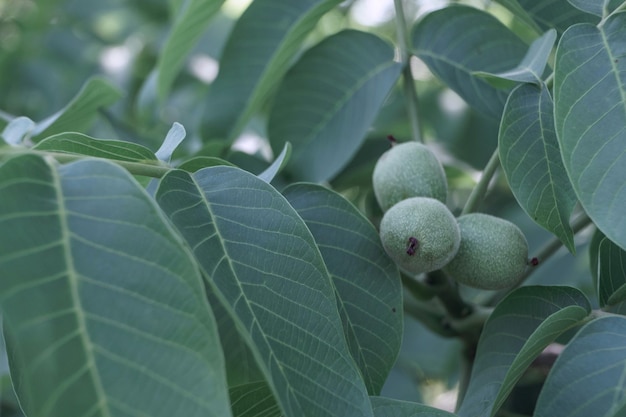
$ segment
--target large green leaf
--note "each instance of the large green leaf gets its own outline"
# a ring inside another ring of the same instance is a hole
[[[524,42],[493,16],[483,11],[467,6],[450,6],[428,14],[413,29],[412,40],[416,55],[422,59],[433,73],[458,94],[470,105],[485,114],[499,119],[507,97],[507,92],[495,88],[485,80],[473,74],[477,71],[496,73],[502,72],[517,66],[523,58],[528,48]]]
[[[375,416],[380,417],[454,417],[454,414],[432,407],[421,404],[382,397],[371,397],[371,400]]]
[[[358,150],[386,98],[401,72],[402,65],[394,60],[394,51],[390,45],[375,35],[353,30],[345,30],[327,38],[306,52],[287,74],[276,95],[269,119],[268,132],[272,146],[276,152],[289,140],[293,145],[293,153],[288,168],[297,179],[319,182],[332,178],[342,169]]]
[[[70,132],[65,132],[48,137],[35,145],[34,149],[38,150],[96,157],[130,162],[151,161],[158,164],[157,158],[154,153],[144,146],[129,142],[114,140],[96,139],[80,133]]]
[[[277,417],[281,416],[280,408],[274,399],[272,391],[264,381],[258,381],[232,387],[229,392],[232,404],[233,417]]]
[[[157,193],[157,201],[192,248],[206,276],[206,281],[234,319],[235,324],[252,351],[286,417],[372,415],[365,385],[351,357],[344,335],[331,280],[315,241],[303,221],[285,199],[270,185],[252,174],[237,168],[220,166],[203,169],[192,175],[178,170],[168,173],[162,180]]]
[[[157,63],[157,86],[158,96],[162,100],[166,97],[173,82],[188,54],[203,33],[210,20],[220,8],[225,0],[186,0],[179,3],[171,30],[165,42]]]
[[[590,262],[591,272],[595,282],[600,306],[613,305],[621,302],[626,301],[626,252],[612,242],[603,234],[597,229],[592,239],[590,249]]]
[[[622,12],[607,19],[601,27],[585,24],[574,25],[564,33],[557,49],[554,82],[555,125],[564,164],[577,196],[588,215],[605,235],[622,248],[626,250],[626,217],[623,210],[626,205],[626,188],[623,183],[626,176],[626,88],[626,13]]]
[[[569,417],[576,416],[617,417],[624,416],[626,412],[626,318],[617,316],[599,318],[585,325],[568,344],[555,363],[544,385],[536,405],[534,417]]]
[[[285,189],[283,193],[290,203],[304,220],[314,237],[333,280],[337,292],[339,309],[343,320],[344,330],[352,356],[357,364],[370,394],[378,395],[398,355],[402,339],[402,286],[397,266],[387,256],[380,242],[380,238],[375,228],[354,206],[340,195],[319,185],[311,184],[295,184]]]
[[[562,162],[558,143],[554,129],[553,102],[546,85],[539,87],[529,84],[523,84],[512,91],[505,108],[500,127],[499,138],[500,161],[510,186],[519,204],[530,217],[540,225],[553,233],[574,253],[575,249],[573,232],[569,224],[569,220],[577,199]]]
[[[220,62],[220,71],[212,85],[207,98],[207,107],[204,122],[206,137],[231,138],[237,136],[251,116],[265,103],[287,70],[291,61],[309,32],[326,12],[341,2],[340,0],[255,0],[238,20],[224,49]]]
[[[222,355],[215,323],[204,294],[203,284],[193,257],[151,199],[126,171],[111,163],[90,160],[57,167],[34,155],[23,155],[9,160],[0,167],[0,277],[0,300],[13,380],[23,409],[29,417],[110,416],[146,415],[153,416],[230,416]]]
[[[458,413],[462,417],[491,416],[495,414],[526,369],[545,347],[565,331],[579,324],[589,313],[591,308],[585,296],[577,289],[569,287],[530,286],[520,288],[508,295],[496,308],[486,323],[480,338],[468,388]]]
[[[597,23],[599,19],[593,16],[583,12],[574,7],[568,0],[544,0],[540,1],[534,0],[518,0],[518,2],[534,19],[543,29],[554,28],[561,34],[570,26],[577,23]]]
[[[103,107],[106,107],[116,102],[122,95],[120,91],[103,78],[95,77],[88,80],[76,96],[61,110],[53,115],[38,123],[32,133],[33,139],[37,141],[49,136],[63,132],[74,131],[85,131],[90,125],[98,110]]]

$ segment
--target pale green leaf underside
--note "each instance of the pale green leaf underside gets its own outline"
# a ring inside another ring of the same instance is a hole
[[[236,137],[249,119],[266,101],[289,67],[290,62],[307,35],[324,14],[338,4],[342,0],[255,0],[238,20],[228,40],[220,61],[220,71],[209,91],[204,126],[207,136],[215,138],[231,138]]]
[[[187,0],[180,3],[170,32],[161,51],[157,65],[157,85],[158,95],[161,100],[165,99],[175,78],[189,53],[204,31],[210,20],[220,8],[225,0]]]
[[[590,254],[590,259],[591,271],[595,281],[600,305],[601,307],[617,304],[626,300],[626,252],[612,242],[603,234],[597,229],[591,241]]]
[[[53,115],[38,123],[32,133],[34,141],[37,141],[49,136],[59,133],[66,132],[81,132],[87,129],[100,108],[109,106],[116,102],[122,95],[121,91],[112,85],[105,79],[99,77],[95,77],[88,80],[75,97],[64,108]]]
[[[286,142],[283,147],[282,151],[280,153],[268,168],[258,175],[259,178],[268,183],[270,183],[275,177],[286,165],[290,159],[292,148],[290,142]]]
[[[622,0],[568,0],[570,4],[582,11],[595,15],[599,17],[607,16],[619,6],[625,2]]]
[[[491,416],[495,414],[528,366],[543,350],[550,343],[566,330],[576,325],[589,314],[591,308],[588,301],[582,293],[576,289],[568,287],[543,287],[523,287],[514,291],[498,305],[488,320],[481,335],[468,389],[458,412],[460,417]]]
[[[499,149],[501,165],[512,191],[520,205],[529,216],[540,225],[556,235],[567,247],[571,252],[575,252],[574,237],[569,222],[570,217],[577,200],[562,162],[558,142],[554,130],[553,103],[546,86],[537,87],[533,85],[524,84],[512,91],[505,108],[500,127],[499,138]]]
[[[133,162],[148,161],[157,162],[155,154],[147,148],[143,146],[129,142],[114,140],[96,139],[80,133],[68,132],[54,135],[46,138],[34,146],[36,150],[89,156],[108,159]]]
[[[420,404],[383,397],[371,397],[371,400],[374,411],[374,415],[377,417],[454,417],[455,415],[446,411]]]
[[[470,105],[486,115],[499,119],[508,93],[497,89],[481,78],[472,74],[477,71],[497,73],[516,67],[524,56],[528,48],[526,44],[494,17],[483,11],[467,6],[450,6],[431,13],[419,21],[412,33],[412,40],[415,54],[423,60],[432,72],[457,93]]]
[[[545,383],[537,402],[535,413],[535,417],[575,417],[582,416],[615,417],[623,416],[626,409],[626,318],[619,316],[598,318],[584,326],[568,344],[555,363]]]
[[[551,29],[533,42],[521,62],[515,68],[497,73],[492,73],[481,71],[473,73],[477,76],[483,77],[493,85],[497,87],[513,87],[517,82],[527,83],[542,84],[542,77],[556,39],[556,30]]]
[[[82,161],[59,167],[49,165],[37,155],[23,155],[10,160],[0,167],[0,230],[0,299],[13,379],[23,409],[29,417],[103,416],[108,417],[185,415],[197,417],[230,415],[225,375],[215,322],[205,298],[201,278],[190,253],[186,251],[154,203],[126,171],[108,162]]]
[[[231,167],[213,167],[201,170],[192,175],[181,171],[172,171],[164,177],[157,192],[157,200],[191,247],[206,276],[206,281],[232,316],[238,329],[251,348],[285,416],[311,416],[372,415],[365,386],[350,355],[344,336],[331,281],[313,237],[298,214],[274,188],[250,173]]]
[[[18,145],[22,143],[23,139],[28,137],[31,131],[35,128],[35,124],[32,120],[27,117],[16,117],[8,123],[0,134],[0,136],[7,144],[12,145]]]
[[[336,175],[356,153],[401,71],[401,64],[394,62],[394,52],[391,46],[375,35],[354,30],[345,30],[327,38],[306,52],[287,74],[276,95],[268,124],[268,132],[272,146],[277,152],[288,140],[294,145],[293,154],[288,169],[298,179],[317,182],[327,180]]]
[[[558,137],[565,166],[578,198],[588,215],[605,235],[622,248],[626,250],[626,217],[623,212],[626,205],[626,188],[624,180],[626,176],[626,13],[621,12],[606,20],[600,28],[587,24],[574,25],[564,33],[557,49],[554,83],[556,133]]]
[[[350,352],[358,366],[371,395],[379,394],[397,357],[402,339],[402,290],[398,269],[385,253],[376,229],[354,206],[337,193],[315,184],[294,184],[283,191],[284,195],[304,220],[314,237],[333,280],[339,301],[339,307]]]

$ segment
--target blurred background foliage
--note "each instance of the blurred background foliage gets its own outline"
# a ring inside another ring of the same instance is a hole
[[[202,136],[202,123],[205,112],[204,99],[216,76],[223,47],[236,20],[247,6],[250,0],[227,0],[189,55],[165,102],[158,103],[146,93],[146,85],[172,24],[172,7],[181,2],[162,0],[0,0],[0,128],[12,117],[24,115],[38,122],[58,111],[71,100],[90,77],[100,75],[123,91],[123,98],[110,108],[102,110],[98,119],[86,133],[93,137],[136,142],[156,151],[173,122],[184,124],[188,138],[173,156],[181,160],[197,155],[218,156],[254,173],[262,171],[273,158],[266,134],[266,114],[262,112],[251,119],[241,135],[232,143]],[[420,102],[420,118],[427,143],[433,147],[444,164],[451,188],[448,204],[455,214],[459,213],[480,172],[497,145],[498,122],[471,110],[458,96],[435,79],[423,63],[414,58],[411,63]],[[432,333],[416,319],[407,314],[403,349],[381,395],[449,407],[455,396],[449,393],[456,383],[461,343]],[[391,134],[400,141],[410,140],[411,134],[402,88],[399,82],[385,104],[356,155],[328,184],[348,197],[376,224],[382,214],[376,204],[371,188],[371,172],[377,159],[389,146],[386,137]],[[354,0],[344,2],[322,18],[303,46],[303,51],[331,34],[347,28],[369,31],[395,44],[396,32],[392,0]],[[531,277],[529,284],[570,284],[582,289],[594,300],[585,248],[579,247],[576,259],[562,249]],[[534,224],[515,202],[503,176],[495,178],[490,194],[479,209],[511,220],[524,230],[532,253],[538,251],[551,235]],[[19,415],[8,377],[5,351],[0,357],[2,416]],[[406,13],[411,23],[427,12],[445,5],[445,0],[406,1]],[[508,19],[504,9],[488,2],[492,11],[524,39],[529,39],[525,29]],[[464,289],[468,298],[487,297],[485,293]],[[289,182],[287,177],[275,183],[279,187]]]

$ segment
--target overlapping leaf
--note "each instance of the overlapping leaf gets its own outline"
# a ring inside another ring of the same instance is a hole
[[[626,318],[618,316],[598,318],[584,326],[568,344],[555,363],[544,385],[537,402],[534,417],[559,417],[582,416],[614,417],[623,416],[626,411]]]
[[[496,74],[518,66],[529,47],[511,31],[493,16],[483,11],[468,6],[451,6],[432,12],[418,22],[412,33],[412,40],[416,55],[424,61],[431,71],[472,106],[486,115],[499,119],[508,93],[497,89],[481,78],[474,75],[477,70]]]
[[[532,0],[518,0],[518,2],[534,19],[543,29],[555,28],[561,34],[570,26],[577,23],[597,23],[599,19],[596,17],[583,12],[574,7],[568,0],[544,0],[540,1]]]
[[[476,357],[467,391],[458,413],[460,417],[491,416],[495,414],[526,369],[548,344],[554,341],[560,334],[578,324],[589,314],[591,308],[587,299],[579,290],[569,287],[543,287],[522,287],[508,295],[496,308],[486,323],[478,344]]]
[[[118,89],[102,78],[95,77],[88,80],[76,96],[72,99],[68,105],[53,115],[38,123],[32,133],[33,139],[37,141],[49,136],[68,131],[77,132],[85,131],[90,125],[100,108],[106,107],[114,103],[120,98],[122,94]]]
[[[595,15],[599,17],[607,16],[610,13],[623,3],[623,0],[568,0],[570,4],[579,9],[587,13]]]
[[[626,188],[624,184],[626,173],[626,14],[621,12],[607,19],[601,27],[585,24],[575,25],[564,33],[557,49],[554,84],[555,125],[564,164],[577,196],[588,215],[605,235],[622,248],[626,250],[626,217],[623,210],[626,205]]]
[[[380,417],[454,417],[454,414],[438,409],[421,404],[381,397],[371,397],[372,405],[374,409],[375,416]]]
[[[359,211],[340,195],[321,186],[312,184],[295,184],[284,190],[284,195],[304,220],[314,237],[333,280],[338,297],[339,308],[343,321],[344,330],[352,356],[358,365],[369,392],[373,395],[378,395],[397,357],[402,339],[402,290],[398,269],[385,253],[376,230]]]
[[[306,225],[291,206],[274,188],[250,173],[231,167],[214,167],[201,170],[192,175],[182,171],[172,171],[163,178],[156,199],[191,247],[206,276],[206,281],[232,316],[239,331],[253,352],[284,414],[289,417],[350,415],[371,416],[372,412],[364,383],[351,357],[346,343],[331,281],[318,248]]]
[[[519,204],[530,217],[540,225],[553,233],[574,253],[575,249],[573,232],[569,224],[569,220],[577,199],[562,162],[558,143],[554,129],[553,103],[546,86],[539,87],[525,83],[512,91],[505,108],[500,127],[499,138],[499,146],[500,160],[510,186]]]
[[[276,152],[288,141],[292,142],[294,149],[288,169],[296,178],[311,181],[323,181],[333,177],[345,166],[361,145],[390,90],[395,84],[401,71],[401,64],[394,61],[394,52],[391,46],[375,35],[353,30],[346,30],[327,38],[306,52],[287,74],[277,93],[270,115],[268,129],[271,144]]]
[[[590,262],[591,272],[595,282],[600,306],[613,305],[621,302],[626,301],[626,252],[612,242],[603,234],[600,231],[596,231],[592,239],[590,249]]]
[[[188,54],[200,37],[211,19],[220,8],[225,0],[188,0],[179,2],[171,31],[159,56],[157,67],[157,85],[158,95],[160,99],[164,99],[168,94],[170,87]]]
[[[13,379],[21,405],[28,417],[107,416],[149,415],[162,416],[183,415],[193,417],[230,415],[222,356],[214,319],[205,297],[201,278],[193,258],[154,203],[126,171],[106,161],[82,161],[60,167],[49,165],[44,159],[34,155],[21,155],[0,166],[0,257],[0,299]]]
[[[232,138],[238,134],[252,115],[268,98],[271,91],[276,87],[288,68],[291,60],[307,35],[324,14],[338,4],[342,0],[291,0],[287,2],[283,0],[255,0],[238,20],[229,38],[220,61],[220,71],[208,94],[206,114],[204,118],[206,135],[215,138]]]

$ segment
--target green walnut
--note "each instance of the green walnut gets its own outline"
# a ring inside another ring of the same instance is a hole
[[[436,199],[445,204],[447,196],[447,182],[443,167],[433,152],[426,146],[417,142],[407,142],[395,145],[381,156],[377,162],[373,172],[373,187],[376,198],[381,208],[386,211],[395,204],[405,199],[413,197],[428,197]]]
[[[528,246],[525,236],[517,226],[510,222],[500,218],[480,213],[474,213],[461,216],[457,219],[461,234],[461,240],[460,247],[456,255],[443,269],[458,282],[474,288],[489,290],[496,290],[510,288],[517,284],[527,268],[528,256]]]
[[[413,197],[402,201],[391,207],[384,215],[380,224],[380,235],[383,246],[388,255],[397,263],[399,267],[409,273],[416,274],[440,269],[452,259],[459,248],[460,234],[457,222],[450,210],[440,201],[432,198],[424,197]]]

